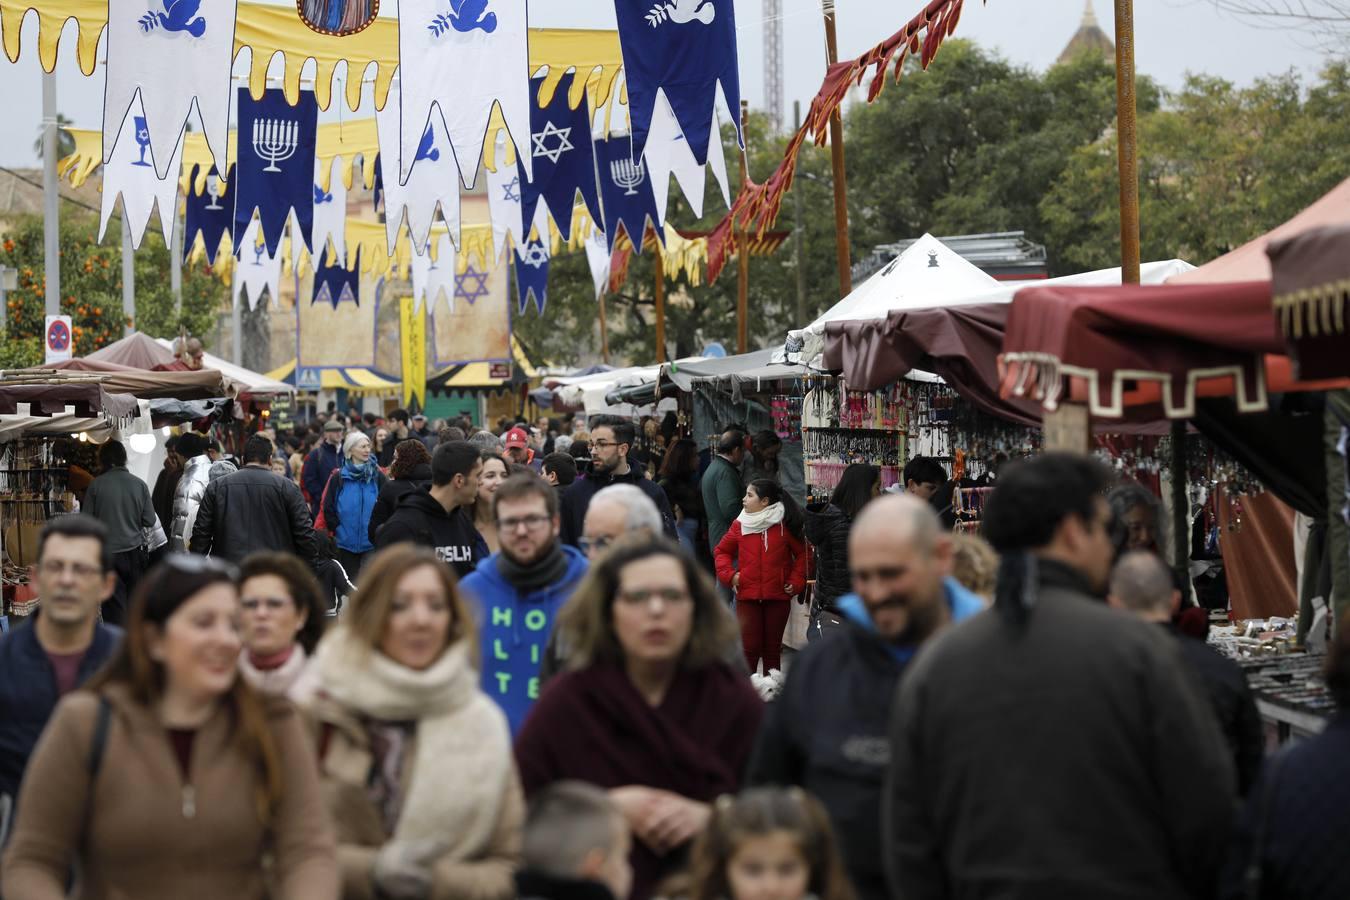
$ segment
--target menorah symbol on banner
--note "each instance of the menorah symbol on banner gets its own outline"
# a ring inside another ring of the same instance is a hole
[[[643,160],[639,160],[635,164],[631,159],[621,158],[610,162],[612,180],[614,184],[625,189],[625,196],[637,195],[636,187],[642,183],[645,177]]]
[[[260,119],[253,121],[252,144],[256,155],[269,163],[263,172],[282,172],[277,163],[286,161],[296,152],[299,140],[299,123],[293,120],[271,119]]]

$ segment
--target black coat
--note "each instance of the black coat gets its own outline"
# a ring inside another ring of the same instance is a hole
[[[696,474],[691,473],[687,478],[664,477],[660,479],[659,485],[665,494],[672,511],[678,506],[684,518],[701,521],[704,517],[704,507],[700,483]]]
[[[828,502],[808,509],[805,514],[805,537],[815,550],[816,567],[815,586],[813,597],[816,608],[830,610],[837,599],[852,590],[848,562],[848,543],[852,520],[837,506]]]
[[[623,475],[589,473],[577,479],[562,496],[561,513],[561,539],[568,544],[577,547],[584,530],[584,519],[591,500],[598,491],[612,484],[626,483],[635,485],[655,503],[662,516],[664,531],[668,537],[675,538],[676,532],[674,518],[664,491],[641,472],[638,468],[630,466],[629,472]]]
[[[403,496],[416,490],[427,490],[431,486],[432,476],[431,467],[427,462],[415,466],[409,478],[392,479],[386,482],[380,489],[375,506],[372,512],[368,528],[368,534],[372,543],[376,543],[376,534],[394,512]]]
[[[205,490],[198,512],[189,546],[191,552],[216,556],[236,563],[255,551],[290,552],[311,565],[315,564],[317,553],[309,508],[298,485],[266,468],[247,466],[240,470],[211,482]]]
[[[891,719],[892,761],[884,799],[885,858],[895,894],[909,900],[946,898],[1015,900],[1090,897],[1100,900],[1180,900],[1213,895],[1233,812],[1236,785],[1231,758],[1209,708],[1175,644],[1161,630],[1093,599],[1076,571],[1042,559],[1034,599],[1024,624],[1013,624],[1000,609],[988,610],[932,638],[904,675]]]
[[[448,513],[440,503],[426,491],[417,490],[404,494],[393,514],[379,531],[373,542],[379,550],[402,541],[432,548],[440,560],[450,565],[459,577],[467,575],[489,554],[485,543],[477,531],[464,508],[459,507]]]
[[[1341,711],[1319,735],[1293,745],[1267,761],[1259,779],[1251,793],[1236,836],[1225,875],[1222,896],[1227,900],[1245,900],[1242,881],[1243,871],[1254,855],[1253,840],[1258,821],[1263,820],[1264,835],[1261,856],[1263,900],[1344,900],[1350,896],[1350,870],[1343,858],[1346,834],[1350,834],[1350,714]]]
[[[1235,663],[1220,654],[1203,641],[1182,633],[1175,625],[1169,623],[1163,627],[1175,637],[1190,670],[1204,687],[1223,734],[1232,752],[1237,773],[1239,793],[1247,795],[1259,774],[1264,752],[1264,737],[1261,719],[1241,668]]]
[[[522,900],[616,900],[610,890],[601,882],[579,879],[566,879],[555,877],[534,869],[522,869],[515,872],[516,896]],[[593,849],[608,850],[607,846]]]
[[[881,798],[890,753],[887,734],[888,712],[904,666],[879,637],[848,621],[797,654],[779,697],[769,705],[748,773],[748,783],[798,786],[819,798],[829,813],[848,872],[860,900],[889,900],[882,855]]]

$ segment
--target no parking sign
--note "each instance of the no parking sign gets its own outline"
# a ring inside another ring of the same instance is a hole
[[[46,316],[45,338],[45,362],[49,364],[68,360],[72,358],[73,342],[72,319],[69,315],[50,316]]]

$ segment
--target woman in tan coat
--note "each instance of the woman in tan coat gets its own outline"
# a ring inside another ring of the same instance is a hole
[[[262,698],[241,680],[237,670],[239,598],[234,567],[201,557],[172,556],[142,579],[134,596],[124,643],[103,672],[59,704],[33,755],[19,797],[15,828],[4,862],[1,891],[7,900],[58,900],[64,898],[74,863],[80,871],[79,898],[112,898],[330,900],[338,895],[334,840],[322,802],[312,746],[300,715],[286,701]]]
[[[514,896],[513,870],[519,859],[524,809],[506,718],[480,688],[472,623],[449,569],[428,549],[402,544],[383,550],[363,569],[360,584],[339,625],[320,641],[311,672],[316,693],[307,703],[316,722],[324,791],[337,829],[344,897],[354,900],[502,900]]]

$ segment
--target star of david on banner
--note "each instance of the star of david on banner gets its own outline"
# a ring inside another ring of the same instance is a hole
[[[718,92],[735,120],[738,145],[745,146],[738,118],[740,96],[735,21],[733,0],[614,0],[631,115],[634,160],[642,158],[658,96],[664,94],[698,164],[706,164]]]
[[[533,221],[536,209],[541,202],[564,235],[570,235],[573,209],[578,189],[594,223],[602,223],[602,218],[595,173],[594,150],[591,144],[588,107],[585,100],[575,109],[569,109],[567,99],[574,75],[569,72],[560,81],[548,106],[542,109],[535,105],[531,107],[533,174],[521,187],[522,221]],[[531,96],[536,96],[544,81],[542,77],[530,81]]]
[[[525,0],[401,0],[399,7],[399,47],[401,95],[395,108],[400,114],[399,177],[406,182],[414,166],[418,146],[429,124],[441,119],[465,188],[474,186],[493,104],[499,104],[504,120],[517,149],[522,151],[527,175],[530,171],[530,109],[527,11]],[[395,145],[381,143],[387,149]]]
[[[505,137],[499,134],[495,150],[496,171],[487,171],[487,190],[489,210],[493,234],[494,259],[500,259],[508,246],[523,242],[523,184],[525,180],[518,166],[505,164]]]
[[[173,174],[161,179],[145,156],[151,139],[138,102],[133,105],[121,127],[118,145],[111,160],[104,165],[99,237],[102,241],[117,198],[121,196],[123,212],[129,225],[133,247],[139,248],[153,209],[158,208],[160,222],[166,245],[171,243],[171,232],[176,216],[178,181],[177,174],[181,161],[182,143],[174,149],[171,163]]]
[[[659,239],[664,242],[661,216],[656,206],[651,183],[644,161],[639,158],[635,163],[628,136],[616,136],[594,142],[598,168],[606,234],[611,253],[621,228],[627,233],[636,250],[640,255],[644,232],[648,224],[655,228]]]
[[[139,93],[149,136],[148,159],[159,179],[178,176],[174,153],[180,144],[194,101],[210,152],[219,168],[227,165],[231,74],[235,38],[236,0],[107,0],[106,80],[103,113],[103,162],[110,163],[123,135],[121,127]]]
[[[251,310],[256,309],[265,290],[274,303],[279,295],[279,286],[281,271],[281,252],[269,254],[266,245],[259,242],[259,223],[255,218],[242,230],[232,282],[232,304],[237,304],[242,290]]]
[[[269,254],[275,255],[287,217],[294,213],[300,237],[313,254],[313,233],[315,149],[318,106],[312,91],[302,91],[295,107],[288,105],[281,89],[268,89],[261,100],[253,101],[247,88],[239,88],[238,111],[236,182],[235,236],[243,235],[257,211]],[[236,249],[245,245],[237,241]]]
[[[336,310],[340,303],[349,302],[359,306],[360,288],[360,249],[356,252],[355,267],[350,270],[341,263],[315,265],[314,290],[311,303],[328,303]]]
[[[389,252],[393,253],[405,215],[412,244],[419,252],[427,246],[438,213],[447,226],[453,243],[458,244],[460,232],[460,206],[459,181],[454,152],[439,117],[433,117],[426,127],[417,145],[412,170],[405,181],[400,182],[395,153],[381,153],[377,170],[381,172],[385,201],[385,218]],[[381,147],[396,148],[399,140],[399,117],[401,82],[396,80],[391,86],[388,101],[383,109],[376,112],[378,137]]]
[[[456,252],[448,234],[442,233],[432,237],[436,244],[437,253],[434,260],[429,250],[411,257],[411,274],[415,312],[425,303],[433,311],[436,303],[444,296],[452,311],[457,293],[456,268]]]
[[[316,160],[313,183],[313,244],[315,256],[323,257],[331,240],[337,263],[346,264],[345,232],[347,207],[347,191],[341,174],[342,162],[341,157],[335,157],[331,162],[329,189],[325,191],[321,186],[323,161]]]
[[[455,275],[455,298],[466,300],[471,306],[479,299],[490,294],[488,283],[489,272],[478,270],[471,261],[463,273]]]
[[[528,241],[522,246],[516,248],[513,261],[516,278],[519,315],[524,313],[532,296],[538,312],[541,316],[545,308],[550,258],[549,249],[544,241],[536,238]]]
[[[183,246],[183,260],[188,260],[200,235],[208,264],[214,265],[224,237],[231,232],[234,214],[234,171],[222,180],[213,165],[208,172],[204,191],[200,195],[190,189],[186,194],[185,236]],[[196,167],[189,174],[189,184],[196,180]]]

